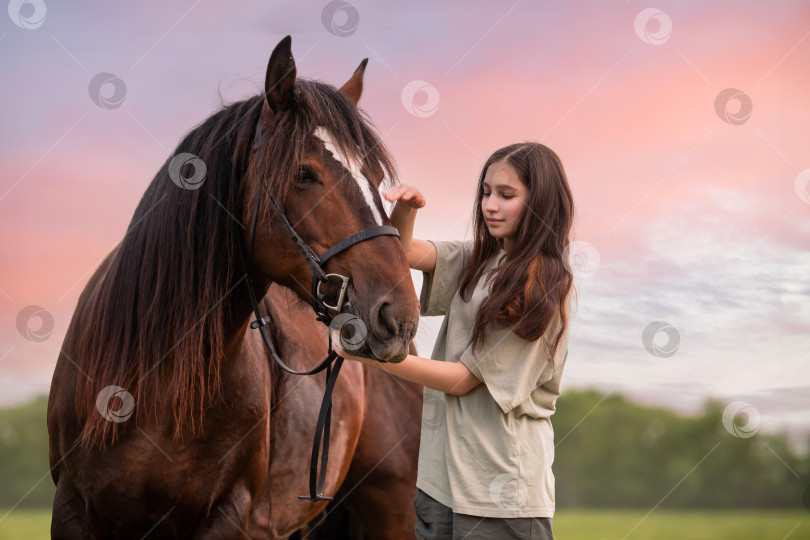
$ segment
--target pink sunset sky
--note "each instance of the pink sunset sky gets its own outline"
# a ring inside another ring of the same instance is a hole
[[[587,271],[578,273],[579,307],[574,315],[564,388],[592,387],[687,411],[698,410],[706,398],[748,402],[760,412],[762,430],[810,430],[810,100],[810,3],[741,1],[425,2],[213,2],[61,3],[28,2],[0,20],[3,120],[0,130],[0,406],[47,393],[55,361],[78,298],[92,271],[123,235],[144,190],[185,132],[218,109],[220,100],[237,101],[260,91],[269,54],[280,39],[290,33],[299,75],[341,85],[364,57],[369,59],[362,104],[398,161],[401,181],[420,187],[429,203],[419,213],[415,236],[437,240],[467,238],[478,170],[491,151],[514,141],[535,140],[552,147],[563,160],[577,205],[574,238],[584,248],[577,259]],[[648,353],[641,336],[657,320],[678,329],[678,351],[668,358]],[[33,304],[53,316],[52,334],[43,341],[28,340],[18,328],[21,312]],[[116,97],[111,83],[101,87],[101,96],[123,102],[107,109],[91,100],[90,81],[106,71],[124,82],[126,92]],[[422,354],[428,356],[441,320],[424,317],[416,340]],[[731,87],[739,96],[717,104],[718,96]]]

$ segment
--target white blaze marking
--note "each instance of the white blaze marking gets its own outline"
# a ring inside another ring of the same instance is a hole
[[[329,132],[323,126],[318,126],[315,131],[314,135],[323,141],[325,147],[333,156],[337,160],[348,170],[360,189],[372,213],[377,224],[382,225],[383,221],[374,199],[370,186],[370,182],[362,173],[360,169],[360,164],[355,160],[350,160],[338,150]]]

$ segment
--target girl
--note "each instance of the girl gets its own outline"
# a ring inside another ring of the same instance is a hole
[[[559,156],[542,144],[528,142],[510,145],[495,152],[485,163],[479,179],[474,211],[474,238],[470,241],[425,241],[412,238],[415,214],[427,202],[417,188],[400,184],[383,195],[395,204],[390,222],[397,227],[410,267],[425,273],[420,299],[422,315],[446,315],[430,359],[409,355],[399,364],[382,364],[338,351],[345,358],[360,361],[425,387],[417,486],[415,534],[419,539],[553,539],[551,522],[555,507],[553,466],[554,446],[550,416],[554,413],[568,348],[568,320],[573,277],[562,261],[573,219],[573,199]]]

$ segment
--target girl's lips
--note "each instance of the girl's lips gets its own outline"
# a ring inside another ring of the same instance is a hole
[[[504,220],[498,220],[488,219],[487,217],[486,221],[488,224],[493,225],[497,224],[502,222]]]

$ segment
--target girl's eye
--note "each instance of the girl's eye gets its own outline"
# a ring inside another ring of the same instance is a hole
[[[483,197],[487,197],[491,194],[487,192],[484,192],[483,195]]]
[[[318,181],[312,170],[308,167],[301,167],[296,178],[296,182],[304,184],[309,183],[315,183]]]
[[[512,195],[503,195],[504,200],[505,199],[510,199],[515,197]]]

